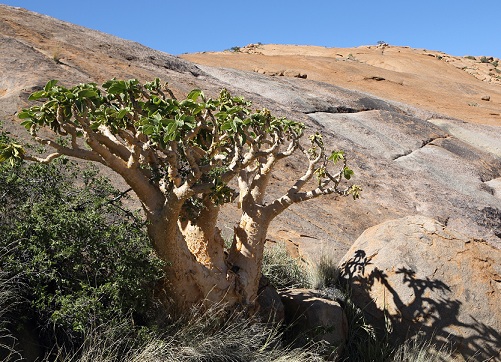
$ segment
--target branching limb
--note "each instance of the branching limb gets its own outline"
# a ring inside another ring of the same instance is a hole
[[[130,159],[131,153],[112,133],[109,128],[101,124],[98,129],[102,134],[95,132],[95,137],[99,142],[104,144],[111,151],[117,156],[124,160],[124,161]]]
[[[360,187],[355,185],[340,189],[339,186],[343,177],[348,179],[351,177],[352,171],[347,166],[347,160],[342,152],[338,154],[343,161],[341,169],[339,172],[333,175],[327,170],[327,159],[325,155],[324,148],[321,138],[315,138],[316,136],[311,137],[313,148],[306,150],[299,145],[297,146],[309,160],[309,164],[307,169],[304,173],[285,194],[266,206],[270,218],[274,218],[294,203],[298,203],[316,198],[323,195],[336,194],[343,196],[352,194],[355,199],[359,197]],[[306,192],[300,192],[304,187],[312,178],[316,173],[319,178],[319,182],[318,187]],[[332,186],[328,186],[332,181]]]
[[[34,138],[36,142],[42,145],[48,146],[58,151],[50,155],[45,158],[40,158],[36,156],[23,155],[25,159],[45,163],[49,162],[54,159],[58,157],[63,155],[77,158],[85,160],[98,162],[104,164],[105,164],[105,160],[97,154],[91,151],[80,148],[70,148],[62,145],[52,140],[36,136]]]
[[[48,164],[49,163],[55,159],[61,156],[63,156],[63,154],[59,153],[53,153],[44,158],[39,157],[26,154],[22,156],[24,160],[32,161],[44,164]]]

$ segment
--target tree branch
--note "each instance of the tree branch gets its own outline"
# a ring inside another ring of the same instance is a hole
[[[100,163],[105,164],[104,159],[97,154],[91,151],[80,148],[69,148],[59,144],[52,140],[43,138],[38,136],[34,136],[35,141],[43,145],[49,146],[57,151],[57,152],[50,155],[45,158],[41,158],[36,156],[31,155],[25,155],[24,158],[32,161],[45,163],[60,156],[64,155],[90,161],[95,161]]]

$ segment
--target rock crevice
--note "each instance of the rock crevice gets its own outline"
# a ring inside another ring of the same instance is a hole
[[[439,136],[430,138],[422,141],[422,145],[418,148],[413,150],[409,150],[399,155],[397,155],[393,158],[393,162],[401,158],[408,156],[414,152],[425,147],[425,146],[432,145],[437,147],[441,147],[433,144],[434,141],[440,139],[446,139],[450,136],[447,135],[443,135],[445,136]]]

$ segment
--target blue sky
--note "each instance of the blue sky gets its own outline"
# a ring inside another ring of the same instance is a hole
[[[147,46],[172,54],[203,51],[219,51],[252,43],[306,44],[333,47],[347,47],[376,44],[379,40],[391,44],[442,51],[454,55],[481,55],[501,57],[501,22],[499,16],[500,0],[484,0],[480,2],[461,0],[345,0],[297,1],[293,0],[243,1],[158,0],[148,1],[87,0],[83,1],[61,0],[14,0],[1,2],[8,5],[18,6],[63,20],[139,42]]]

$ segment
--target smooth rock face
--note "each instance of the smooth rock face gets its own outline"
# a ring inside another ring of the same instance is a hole
[[[250,97],[258,95],[268,98],[269,106],[282,106],[286,116],[304,121],[309,127],[307,133],[318,130],[324,134],[325,143],[333,149],[344,149],[355,172],[353,182],[361,184],[363,191],[361,200],[324,198],[292,207],[270,225],[270,237],[298,243],[300,250],[310,249],[311,243],[318,243],[335,258],[341,258],[352,243],[366,228],[390,219],[418,213],[450,223],[459,231],[487,240],[491,244],[501,247],[501,220],[497,226],[495,220],[483,220],[479,215],[485,207],[501,210],[498,198],[494,196],[494,189],[485,182],[501,177],[501,127],[467,123],[443,117],[357,91],[350,90],[323,83],[292,78],[272,77],[230,69],[200,66],[205,73],[228,85],[252,93]],[[292,167],[284,168],[277,172],[270,188],[271,195],[279,196],[279,186],[289,184],[292,177],[297,177],[302,165],[292,163]],[[306,259],[318,258],[320,251],[312,254],[306,251]]]
[[[285,321],[291,327],[287,330],[295,340],[306,342],[312,338],[316,341],[326,341],[332,346],[341,348],[346,340],[348,331],[348,323],[344,312],[341,306],[337,302],[323,298],[313,290],[305,289],[293,289],[281,292],[281,298],[284,306],[285,316]]]
[[[501,358],[501,269],[501,251],[484,242],[458,233],[430,218],[421,216],[410,216],[377,225],[365,231],[356,241],[340,263],[341,277],[352,286],[354,302],[366,312],[371,321],[382,329],[384,325],[384,313],[389,318],[393,331],[393,336],[396,340],[420,332],[438,342],[452,342],[465,357],[474,357],[474,361],[486,358]]]
[[[344,149],[355,174],[350,181],[363,186],[362,198],[355,202],[349,198],[326,197],[291,207],[270,224],[269,238],[295,242],[306,259],[316,259],[324,252],[336,260],[341,259],[356,238],[366,229],[387,220],[418,213],[444,221],[461,231],[501,247],[501,220],[497,216],[501,211],[498,181],[501,177],[501,127],[472,124],[450,119],[426,108],[420,109],[370,94],[316,81],[305,79],[290,77],[272,77],[254,72],[195,65],[182,59],[125,40],[20,9],[0,5],[0,49],[6,50],[0,53],[0,119],[13,136],[29,139],[29,135],[20,125],[15,113],[29,103],[27,99],[30,93],[42,87],[51,79],[59,79],[63,85],[72,86],[81,82],[102,82],[113,77],[148,81],[158,77],[167,82],[177,96],[181,96],[195,88],[203,89],[207,96],[215,96],[223,87],[252,101],[256,109],[266,107],[274,113],[306,124],[306,136],[316,131],[322,132],[329,151]],[[294,158],[278,164],[270,182],[268,202],[282,195],[305,170],[305,159]],[[220,228],[230,238],[238,214],[233,206],[224,205]],[[112,179],[121,190],[127,188],[114,173],[103,167],[100,172]],[[384,61],[398,60],[399,52],[392,55],[386,49]],[[405,63],[415,71],[423,71],[421,65],[410,61]],[[361,64],[351,61],[350,70],[355,73]],[[496,92],[484,90],[481,94],[492,94],[492,107]],[[386,80],[396,77],[383,73]],[[404,92],[407,86],[397,85]],[[437,61],[441,69],[446,65]],[[373,71],[365,64],[363,69]]]

